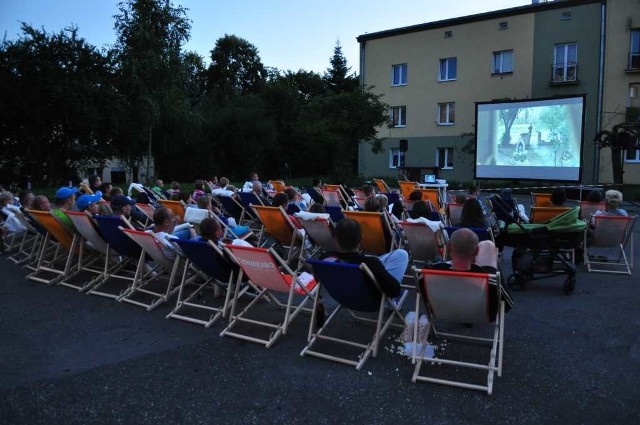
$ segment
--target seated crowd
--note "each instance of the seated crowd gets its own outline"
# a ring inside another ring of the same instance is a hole
[[[24,232],[27,228],[16,215],[33,210],[50,211],[71,234],[75,232],[73,224],[64,211],[70,210],[83,211],[91,215],[109,215],[121,217],[137,229],[153,232],[163,245],[163,253],[170,259],[176,256],[175,247],[169,241],[176,238],[247,245],[257,242],[249,227],[226,212],[220,198],[232,198],[241,206],[243,197],[251,195],[251,203],[282,208],[300,232],[304,232],[297,216],[301,214],[324,214],[323,182],[318,179],[303,193],[292,187],[285,187],[284,191],[277,193],[273,187],[260,181],[258,174],[253,172],[239,190],[226,177],[196,180],[193,193],[181,191],[179,183],[173,181],[170,188],[165,189],[163,180],[157,179],[149,190],[140,190],[135,195],[130,189],[127,195],[122,189],[103,182],[96,176],[91,176],[82,188],[60,187],[51,201],[45,196],[22,191],[18,200],[8,191],[0,192],[0,208],[2,212],[1,241],[8,234]],[[347,218],[340,219],[335,225],[335,238],[338,251],[325,253],[323,258],[367,265],[375,275],[383,292],[394,300],[401,296],[401,283],[409,265],[409,253],[404,249],[402,222],[421,223],[430,227],[438,235],[441,251],[447,253],[449,261],[432,264],[433,268],[494,273],[498,270],[497,249],[491,240],[479,241],[475,232],[464,228],[487,228],[493,224],[479,197],[478,187],[472,186],[467,193],[455,196],[455,202],[462,205],[459,228],[448,238],[444,232],[445,221],[437,219],[445,214],[446,209],[424,198],[421,190],[413,190],[405,201],[398,191],[386,194],[376,192],[371,185],[366,184],[359,189],[340,188],[346,209],[378,212],[390,226],[391,235],[400,247],[380,255],[367,255],[361,251],[363,228],[358,221]],[[155,203],[153,198],[182,201],[186,206],[185,223],[169,208],[157,204],[151,218],[135,207],[136,203]],[[605,209],[596,211],[594,215],[615,215],[626,216],[627,212],[621,208],[622,193],[616,190],[609,190],[604,194]],[[551,205],[567,205],[565,189],[555,189],[551,195]],[[523,213],[512,200],[510,190],[500,194],[506,205],[512,205],[516,213]],[[599,192],[593,190],[588,199],[597,203]],[[511,302],[507,292],[502,292],[510,308]],[[354,200],[364,195],[364,202],[360,204]]]

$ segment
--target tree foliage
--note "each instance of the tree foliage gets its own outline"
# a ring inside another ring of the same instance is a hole
[[[109,57],[104,55],[78,35],[77,27],[68,27],[58,33],[48,33],[43,29],[37,29],[22,23],[22,35],[17,41],[5,41],[0,44],[0,143],[4,159],[0,167],[14,178],[30,176],[36,182],[44,179],[62,181],[72,177],[74,165],[95,161],[99,163],[115,152],[111,150],[115,127],[118,121],[119,95],[113,90],[112,65]],[[6,180],[11,176],[1,176]]]
[[[283,72],[262,63],[256,47],[248,41],[234,35],[226,35],[215,42],[208,65],[199,54],[182,50],[190,35],[190,24],[186,9],[174,6],[171,0],[127,0],[119,4],[119,13],[114,17],[117,40],[112,49],[100,51],[80,37],[74,26],[52,35],[23,24],[23,36],[15,41],[4,41],[0,46],[0,141],[5,158],[17,158],[2,163],[3,181],[32,175],[34,182],[47,176],[55,185],[74,174],[73,167],[88,164],[99,166],[111,157],[126,159],[134,171],[151,148],[159,178],[181,180],[224,175],[239,180],[252,170],[273,178],[282,177],[283,165],[287,163],[292,176],[331,175],[342,180],[355,174],[358,146],[366,140],[375,152],[382,146],[376,135],[376,127],[385,124],[387,106],[367,89],[359,87],[356,75],[351,73],[340,44],[336,44],[325,75],[303,70]]]

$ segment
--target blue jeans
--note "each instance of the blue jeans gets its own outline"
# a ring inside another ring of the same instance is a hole
[[[379,257],[379,259],[383,264],[386,270],[401,284],[405,273],[408,266],[409,257],[407,252],[403,249],[397,249],[390,252]]]

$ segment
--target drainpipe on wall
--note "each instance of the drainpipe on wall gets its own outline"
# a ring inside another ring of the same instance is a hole
[[[601,6],[601,25],[600,50],[599,67],[598,86],[596,130],[596,134],[600,132],[602,128],[603,99],[605,63],[606,19],[606,6],[603,2]],[[601,149],[597,149],[594,156],[593,165],[593,184],[597,184],[599,181],[599,169]]]

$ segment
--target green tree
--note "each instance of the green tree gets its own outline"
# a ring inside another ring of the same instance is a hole
[[[368,89],[361,91],[345,92],[337,94],[330,93],[316,98],[303,107],[300,117],[299,126],[305,132],[306,141],[303,156],[308,159],[313,158],[313,161],[309,161],[308,168],[313,174],[325,174],[329,173],[336,179],[345,180],[355,174],[358,147],[361,142],[366,142],[374,152],[379,152],[381,148],[381,141],[377,136],[377,127],[387,123],[387,106],[380,100],[380,96],[374,94]]]
[[[330,60],[331,67],[327,69],[324,76],[329,90],[337,93],[353,91],[358,89],[358,80],[355,74],[350,74],[351,68],[347,66],[347,61],[342,51],[342,46],[338,40],[334,48],[334,53]]]
[[[134,169],[137,162],[146,154],[151,154],[156,160],[156,173],[161,172],[164,165],[175,159],[174,154],[179,154],[181,143],[172,137],[176,133],[172,130],[180,127],[188,105],[183,86],[183,65],[181,47],[189,39],[191,26],[183,7],[175,7],[171,0],[128,0],[119,4],[119,14],[115,16],[115,28],[118,37],[115,47],[115,52],[118,62],[118,90],[126,100],[122,122],[120,143],[118,147],[121,155],[127,157]]]
[[[258,54],[258,49],[248,41],[234,35],[227,35],[217,40],[215,46],[211,52],[211,62],[208,72],[208,91],[216,100],[218,104],[223,105],[235,96],[251,93],[258,93],[264,88],[268,73]]]
[[[57,33],[48,33],[43,29],[37,29],[22,23],[22,36],[16,41],[3,41],[0,45],[0,134],[0,148],[5,159],[0,164],[5,179],[22,179],[28,175],[36,182],[58,184],[76,176],[76,167],[91,164],[99,164],[113,154],[112,143],[117,125],[119,97],[112,84],[112,63],[109,57],[103,54],[78,35],[78,28],[71,26]]]

